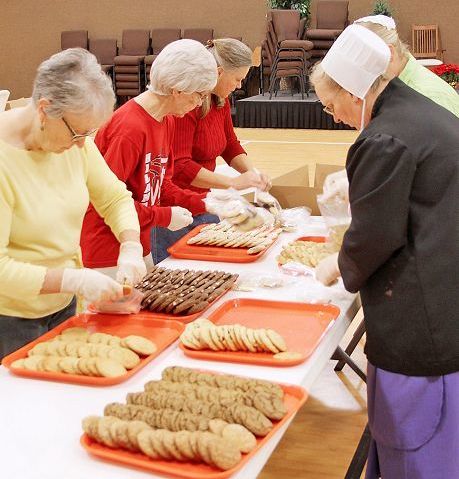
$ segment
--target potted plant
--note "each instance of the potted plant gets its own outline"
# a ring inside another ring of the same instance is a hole
[[[448,83],[454,88],[459,89],[459,65],[455,64],[443,64],[430,69],[437,75]]]
[[[392,8],[390,7],[388,2],[385,0],[375,0],[372,15],[383,15],[391,17],[393,16],[392,12]]]
[[[310,11],[311,1],[313,0],[268,0],[268,4],[270,8],[275,9],[288,9],[299,10],[301,18],[306,18],[309,23],[311,13]]]

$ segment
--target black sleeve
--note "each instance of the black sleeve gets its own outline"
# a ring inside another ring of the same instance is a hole
[[[412,184],[416,168],[416,164],[406,147],[400,140],[387,135],[376,135],[364,139],[350,148],[346,166],[349,179],[349,193],[352,218],[351,224],[344,238],[338,261],[345,288],[351,292],[357,292],[372,274],[391,257],[393,253],[405,245],[407,241],[407,231],[409,212],[409,203]]]

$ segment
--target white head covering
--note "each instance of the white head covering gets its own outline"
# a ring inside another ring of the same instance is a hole
[[[388,16],[379,14],[381,15],[375,15],[363,17],[358,19],[354,21],[354,24],[365,23],[373,23],[381,25],[385,27],[390,30],[394,30],[396,29],[396,25],[394,19]]]
[[[359,25],[349,25],[341,34],[334,43],[322,61],[321,65],[326,74],[343,88],[359,98],[364,99],[375,80],[387,70],[391,55],[389,47],[378,35]]]

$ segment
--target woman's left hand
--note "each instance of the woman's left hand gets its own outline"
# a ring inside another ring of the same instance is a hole
[[[327,286],[333,283],[340,275],[338,263],[338,253],[334,253],[320,261],[315,270],[315,275],[316,279],[322,283]]]
[[[117,264],[118,268],[116,279],[120,284],[128,284],[132,286],[139,282],[146,274],[147,271],[145,263],[143,259],[143,248],[139,241],[126,241],[121,243]]]

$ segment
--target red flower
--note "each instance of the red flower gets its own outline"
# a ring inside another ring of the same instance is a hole
[[[455,64],[443,64],[436,67],[432,68],[432,72],[436,74],[444,80],[449,83],[459,83],[459,65]]]

